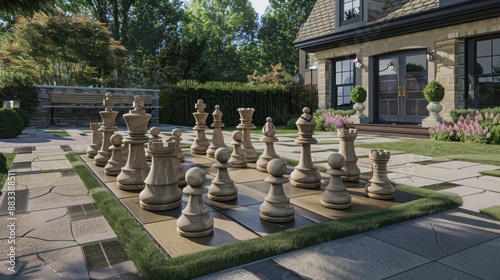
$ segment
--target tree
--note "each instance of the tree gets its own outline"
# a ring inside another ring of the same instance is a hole
[[[306,20],[314,5],[315,1],[307,0],[269,0],[269,6],[262,17],[261,24],[258,35],[262,55],[258,71],[260,73],[266,73],[270,66],[281,62],[289,73],[294,73],[298,66],[298,50],[294,47],[293,42],[300,27]]]
[[[0,7],[3,12],[9,14],[15,14],[32,15],[36,12],[51,12],[54,8],[54,4],[55,0],[0,0]]]
[[[245,81],[247,74],[253,72],[256,49],[255,36],[257,25],[256,19],[257,15],[251,4],[248,0],[191,0],[186,10],[187,20],[181,24],[181,33],[183,37],[190,41],[195,40],[206,41],[206,50],[204,51],[203,58],[210,74],[209,79],[221,81]]]
[[[85,16],[77,15],[69,17],[63,15],[47,16],[36,13],[33,18],[20,18],[14,27],[11,41],[2,43],[0,47],[0,59],[7,68],[9,76],[19,74],[30,76],[34,79],[35,83],[58,85],[85,86],[99,84],[109,86],[119,86],[123,83],[120,74],[127,65],[125,50],[118,42],[112,39],[108,30],[100,23]]]

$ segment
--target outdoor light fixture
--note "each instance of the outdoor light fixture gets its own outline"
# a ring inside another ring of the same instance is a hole
[[[388,63],[386,68],[382,70],[378,71],[381,72],[383,72],[388,69],[393,72],[394,72],[395,68],[395,66],[393,62],[392,61]]]
[[[432,61],[434,60],[434,55],[435,55],[433,50],[429,48],[426,51],[427,60],[431,62]]]
[[[2,98],[2,108],[20,108],[20,101],[15,95],[14,97],[10,96],[7,96]]]
[[[361,61],[356,57],[352,62],[353,62],[356,68],[361,69],[363,68],[363,65]]]

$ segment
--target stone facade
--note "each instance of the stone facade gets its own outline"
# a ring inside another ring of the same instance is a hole
[[[319,70],[318,77],[319,108],[330,108],[332,81],[332,63],[333,59],[351,56],[355,56],[363,63],[363,68],[355,70],[356,83],[365,87],[368,91],[368,97],[364,104],[367,108],[366,113],[372,122],[374,118],[374,105],[376,101],[371,93],[374,92],[370,72],[373,68],[370,64],[374,57],[391,53],[430,48],[435,51],[435,59],[428,62],[428,81],[437,80],[446,88],[444,100],[440,103],[445,107],[441,114],[446,121],[450,119],[449,112],[454,109],[464,108],[465,104],[464,96],[465,88],[465,43],[467,39],[489,35],[500,34],[500,17],[488,19],[444,27],[426,31],[411,33],[403,35],[323,50],[315,52]]]
[[[152,115],[151,123],[156,125],[159,121],[159,90],[143,89],[107,88],[72,87],[64,86],[60,86],[36,85],[38,93],[39,105],[31,116],[30,123],[33,126],[38,126],[45,127],[51,125],[52,120],[54,125],[65,125],[84,126],[88,127],[90,123],[99,121],[99,111],[104,110],[104,107],[90,106],[87,108],[74,106],[72,109],[70,106],[52,107],[51,97],[52,93],[64,93],[69,95],[73,93],[82,94],[95,94],[103,97],[108,92],[118,95],[128,95],[133,96],[137,95],[146,96],[152,96],[152,108],[146,108],[147,112]],[[125,122],[121,116],[133,107],[132,103],[127,106],[114,106],[114,110],[119,112],[116,122],[118,126],[125,126]],[[52,109],[53,111],[53,120],[52,117]]]

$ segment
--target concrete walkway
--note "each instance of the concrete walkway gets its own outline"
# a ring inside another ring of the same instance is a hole
[[[325,240],[322,244],[202,277],[204,279],[439,279],[498,279],[500,272],[500,222],[478,213],[479,209],[500,204],[500,178],[481,175],[478,171],[500,169],[500,167],[458,161],[432,162],[430,157],[405,154],[392,154],[389,166],[391,180],[417,187],[429,187],[461,196],[465,204],[460,208],[420,218],[334,241]],[[64,155],[68,151],[86,150],[91,140],[90,133],[87,128],[62,128],[69,133],[70,137],[57,137],[43,129],[26,128],[18,138],[0,140],[0,152],[17,153],[12,170],[16,170],[16,208],[14,216],[10,216],[7,206],[7,181],[0,197],[0,218],[2,222],[0,234],[1,265],[0,270],[0,279],[140,279],[139,274],[118,243],[115,235],[94,204],[82,182]],[[339,145],[331,143],[331,134],[318,133],[314,136],[320,141],[317,147],[313,146],[313,157],[316,164],[326,164],[326,159]],[[280,143],[276,148],[277,153],[283,157],[298,159],[300,148],[293,142],[295,135],[278,135]],[[356,148],[361,172],[370,172],[371,164],[367,156],[368,149]],[[360,134],[355,143],[365,143],[399,141],[399,138],[383,138]],[[8,254],[15,254],[15,274],[8,270],[10,266]],[[195,134],[187,130],[183,135],[183,143],[190,143]],[[253,139],[256,150],[264,147],[256,140],[261,136],[256,134]],[[172,131],[171,126],[159,126],[162,131]],[[15,250],[10,249],[11,239],[15,239]],[[7,227],[13,223],[15,235]]]

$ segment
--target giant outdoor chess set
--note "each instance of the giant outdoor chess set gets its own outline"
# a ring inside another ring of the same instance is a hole
[[[123,116],[128,126],[127,136],[123,137],[115,125],[116,112],[112,111],[112,96],[108,93],[104,100],[105,110],[100,112],[102,123],[92,123],[93,139],[87,152],[82,158],[129,212],[164,250],[170,256],[179,256],[225,244],[253,238],[285,230],[327,221],[340,217],[379,209],[417,199],[414,195],[396,191],[388,179],[386,166],[391,154],[386,151],[371,151],[367,153],[373,164],[373,173],[369,182],[359,181],[360,170],[356,164],[358,159],[354,151],[355,131],[346,130],[339,134],[340,142],[337,154],[323,143],[323,160],[312,159],[313,145],[318,145],[318,140],[313,137],[315,124],[308,108],[304,108],[303,113],[297,120],[298,134],[277,137],[271,116],[265,120],[262,137],[251,136],[253,108],[239,108],[241,122],[234,133],[223,133],[222,111],[218,105],[214,105],[211,139],[207,138],[206,114],[204,100],[198,100],[193,114],[196,124],[193,128],[196,133],[184,133],[179,129],[162,133],[156,128],[149,129],[151,137],[147,136],[147,125],[151,116],[143,111],[140,95],[134,99],[133,109]],[[299,164],[295,166],[286,164],[281,160],[277,147],[281,150],[300,150]],[[314,164],[322,163],[328,168],[325,173],[319,173]],[[180,150],[180,143],[191,143],[190,150]],[[233,146],[232,154],[227,148],[228,144]],[[262,150],[262,156],[258,156],[257,150]]]

